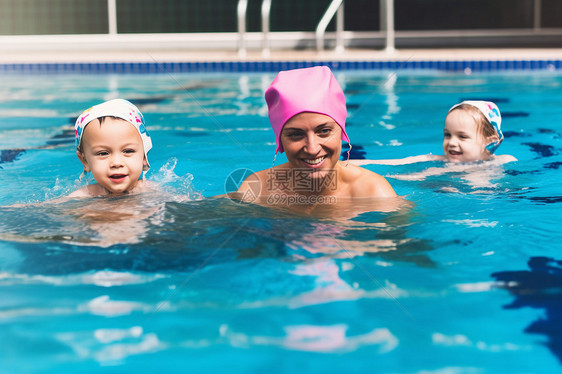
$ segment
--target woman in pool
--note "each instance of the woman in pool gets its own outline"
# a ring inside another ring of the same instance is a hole
[[[504,139],[501,129],[501,114],[495,103],[488,101],[464,101],[455,105],[449,110],[445,120],[443,144],[444,155],[425,155],[413,156],[401,159],[377,160],[352,160],[355,165],[376,164],[400,165],[418,162],[431,161],[445,161],[451,163],[467,163],[479,161],[494,161],[497,165],[517,160],[512,155],[495,155],[496,150]]]
[[[93,176],[97,183],[86,186],[72,193],[68,197],[84,197],[123,194],[141,192],[148,189],[143,177],[149,166],[147,155],[152,146],[151,138],[146,130],[142,113],[129,101],[121,99],[115,99],[92,107],[83,112],[78,118],[75,124],[76,143],[77,147],[76,153],[84,168],[84,172],[92,172]]]
[[[396,197],[396,193],[384,177],[365,169],[339,161],[342,140],[350,142],[345,129],[345,122],[347,113],[344,93],[328,67],[315,67],[280,72],[265,93],[270,122],[274,132],[277,145],[276,152],[285,152],[288,162],[253,174],[241,184],[237,192],[243,201],[252,201],[266,205],[300,205],[307,206],[325,203],[334,203],[349,198],[385,198]]]

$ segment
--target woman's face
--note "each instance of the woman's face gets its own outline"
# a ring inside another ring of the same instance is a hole
[[[310,177],[324,177],[335,168],[340,156],[341,150],[341,128],[331,117],[321,114],[309,112],[304,112],[294,116],[285,124],[281,134],[281,141],[289,163],[292,168],[300,169],[307,172]]]

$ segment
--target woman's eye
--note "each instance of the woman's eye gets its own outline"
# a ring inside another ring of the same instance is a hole
[[[301,135],[303,134],[297,133],[288,133],[286,136],[292,139],[297,139],[303,136]]]
[[[326,135],[330,134],[332,130],[329,128],[326,128],[322,129],[318,132],[322,135]]]

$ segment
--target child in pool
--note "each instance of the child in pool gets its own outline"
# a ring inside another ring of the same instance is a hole
[[[84,168],[84,172],[92,172],[93,176],[97,183],[91,184],[71,193],[68,197],[86,197],[110,195],[116,195],[141,192],[150,189],[144,179],[144,174],[149,168],[147,155],[152,146],[151,139],[146,129],[143,116],[136,106],[126,100],[120,99],[115,99],[92,107],[83,112],[75,122],[75,134],[77,149],[76,153]]]
[[[377,160],[351,160],[355,165],[375,164],[400,165],[428,161],[444,161],[452,163],[464,163],[493,160],[496,165],[518,160],[510,155],[495,155],[495,151],[503,141],[503,135],[501,129],[501,114],[495,103],[487,101],[464,101],[450,108],[445,120],[443,147],[444,155],[425,155],[413,156],[401,159]]]
[[[241,185],[237,192],[243,196],[251,196],[251,200],[259,203],[260,199],[268,205],[283,204],[293,201],[295,205],[314,205],[314,201],[320,201],[327,197],[334,198],[385,198],[398,196],[385,178],[369,170],[339,161],[342,140],[350,142],[344,126],[347,114],[344,92],[327,66],[314,67],[280,72],[265,93],[270,123],[273,129],[277,145],[276,152],[285,152],[288,162],[250,175]]]

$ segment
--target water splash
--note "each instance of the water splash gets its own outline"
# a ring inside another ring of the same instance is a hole
[[[167,200],[181,202],[199,200],[203,199],[203,195],[193,187],[193,181],[194,177],[189,172],[182,176],[176,175],[175,170],[178,161],[176,157],[171,157],[159,170],[146,179],[160,186],[160,192],[164,192],[167,196]],[[46,202],[55,199],[62,198],[88,185],[96,183],[92,173],[83,173],[76,179],[72,180],[68,180],[56,178],[54,184],[42,188],[37,192],[25,197],[16,203],[23,204],[30,204]]]
[[[89,184],[96,183],[91,173],[87,173],[82,175],[78,178],[73,181],[62,181],[58,178],[55,179],[55,184],[51,187],[44,187],[41,189],[43,194],[43,201],[51,200],[56,198],[60,198],[68,195],[74,191],[79,189]],[[39,202],[38,200],[33,202]],[[26,201],[29,203],[31,201]]]
[[[159,184],[164,191],[183,198],[179,200],[186,201],[200,200],[204,197],[200,192],[196,191],[193,185],[193,175],[187,172],[184,176],[179,176],[174,172],[178,161],[176,157],[170,157],[167,161],[156,173],[151,176],[151,179],[155,182]]]

